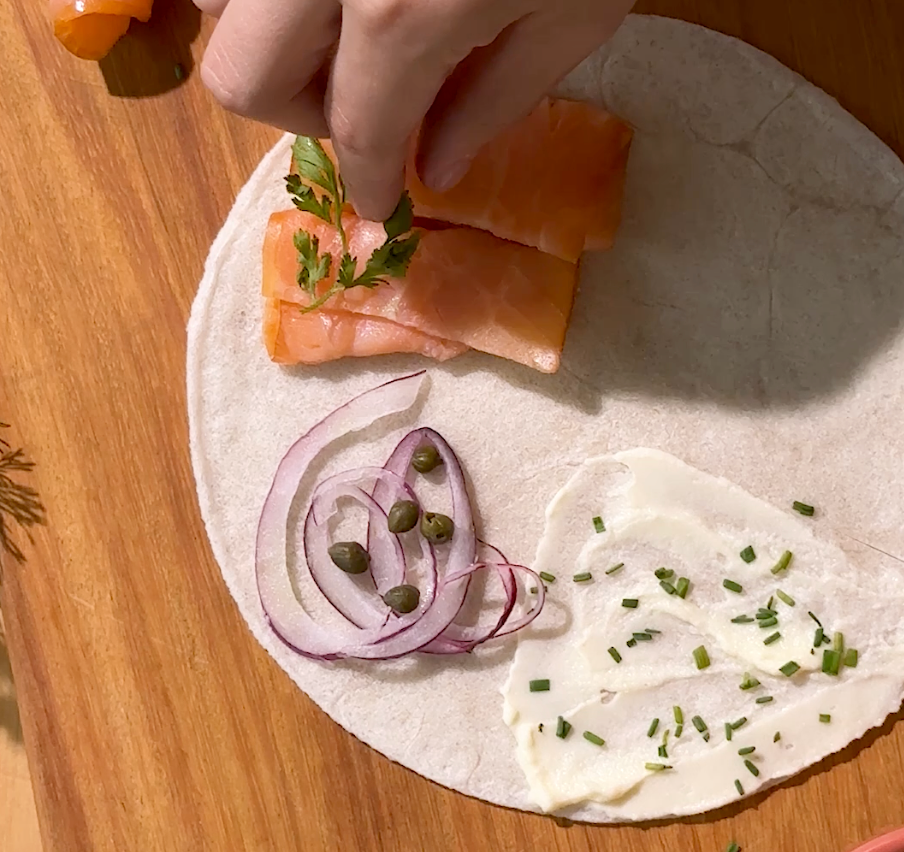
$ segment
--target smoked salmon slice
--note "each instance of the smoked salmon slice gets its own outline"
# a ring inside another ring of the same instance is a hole
[[[263,337],[271,358],[282,363],[318,363],[351,354],[364,355],[391,352],[416,352],[442,360],[471,348],[521,363],[550,374],[558,369],[577,282],[577,265],[536,249],[500,239],[480,230],[456,227],[420,231],[420,243],[403,279],[393,279],[374,288],[357,287],[341,292],[319,310],[303,315],[299,309],[311,299],[297,284],[298,260],[293,238],[300,229],[319,238],[320,250],[333,256],[332,274],[320,282],[319,294],[333,285],[342,250],[336,228],[310,214],[292,209],[271,214],[264,242],[262,291],[267,300]],[[365,260],[386,240],[383,226],[345,213],[343,222],[352,255]]]
[[[79,58],[96,61],[105,57],[116,42],[126,33],[133,17],[145,23],[151,16],[153,0],[49,0],[49,10],[56,38],[72,53]]]

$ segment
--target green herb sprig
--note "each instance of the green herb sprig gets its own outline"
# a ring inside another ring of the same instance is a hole
[[[24,554],[11,537],[10,524],[14,523],[27,531],[32,527],[45,523],[45,510],[38,494],[34,489],[19,482],[12,478],[11,474],[32,472],[35,463],[28,460],[21,449],[14,449],[0,436],[0,551],[5,551],[18,562],[24,562]],[[0,423],[0,429],[8,428],[8,424]]]

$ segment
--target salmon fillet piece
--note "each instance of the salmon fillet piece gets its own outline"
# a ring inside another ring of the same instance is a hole
[[[133,17],[146,23],[151,15],[153,0],[49,0],[49,11],[53,24],[55,36],[70,52],[80,58],[97,61],[105,57],[116,42],[126,33]]]
[[[406,338],[406,349],[392,349],[390,340],[379,351],[419,351],[430,357],[447,357],[455,344],[515,361],[549,374],[558,370],[578,277],[576,264],[474,229],[453,227],[436,230],[421,230],[421,241],[404,279],[393,279],[373,289],[358,287],[339,293],[322,308],[303,317],[328,316],[312,334],[323,334],[328,327],[339,337],[337,314],[369,319],[378,318],[424,335],[417,350],[413,339]],[[293,236],[300,228],[318,237],[321,251],[333,255],[333,273],[320,283],[319,294],[332,285],[342,252],[337,230],[308,213],[291,210],[271,214],[264,243],[262,293],[270,302],[270,324],[265,323],[265,340],[272,359],[276,348],[275,302],[280,302],[280,318],[285,304],[308,305],[311,299],[297,284],[298,261]],[[345,213],[343,220],[352,254],[359,259],[359,269],[386,237],[383,226]],[[291,344],[283,331],[282,363],[306,363],[301,339]],[[395,331],[390,326],[369,324],[367,334]],[[292,323],[298,334],[308,325]],[[371,336],[367,345],[380,348]],[[284,318],[278,328],[286,328]]]

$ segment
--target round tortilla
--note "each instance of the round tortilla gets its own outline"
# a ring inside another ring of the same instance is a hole
[[[904,561],[902,449],[904,413],[904,253],[904,169],[892,152],[828,97],[770,58],[740,42],[677,20],[632,16],[607,48],[587,61],[561,86],[561,94],[600,103],[635,125],[623,225],[614,251],[583,257],[580,289],[559,374],[550,377],[476,352],[429,368],[430,388],[421,409],[341,444],[316,473],[382,462],[401,431],[420,423],[439,429],[459,452],[470,475],[485,537],[520,563],[532,561],[548,501],[584,458],[640,445],[659,448],[783,507],[795,498],[818,504],[817,532],[841,545],[865,570]],[[318,663],[292,654],[268,629],[254,585],[254,546],[257,518],[277,464],[292,442],[339,404],[383,381],[426,366],[419,357],[386,357],[285,370],[270,363],[261,342],[260,249],[269,213],[288,206],[282,178],[290,162],[288,136],[265,158],[239,197],[210,254],[190,320],[187,374],[192,456],[201,509],[223,578],[254,635],[303,691],[348,731],[393,760],[445,786],[502,805],[534,811],[501,711],[501,694],[516,640],[497,642],[464,659],[411,659],[386,663]],[[613,821],[605,806],[587,805],[570,815],[595,822]],[[881,723],[887,708],[864,709],[864,730]]]

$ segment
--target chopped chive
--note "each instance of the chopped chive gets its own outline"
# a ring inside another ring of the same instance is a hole
[[[731,591],[736,593],[740,593],[743,591],[743,587],[738,583],[730,579],[723,579],[723,587]]]
[[[753,746],[748,746],[738,750],[738,755],[743,756],[753,754],[757,749]]]
[[[828,724],[831,722],[831,714],[819,714],[819,720],[821,723]]]
[[[681,737],[683,734],[683,724],[678,724],[676,728],[675,735],[676,739]]]
[[[831,645],[832,641],[827,634],[824,633],[823,640],[823,644],[827,645]]]
[[[777,617],[778,613],[777,611],[769,607],[762,607],[757,610],[756,617],[759,621],[760,620]]]
[[[677,583],[676,590],[678,595],[681,599],[685,599],[690,587],[690,581],[684,577],[680,577]]]
[[[785,551],[771,570],[772,575],[776,575],[786,570],[792,561],[793,555],[792,551]]]
[[[839,674],[841,663],[841,655],[838,651],[832,650],[825,650],[823,654],[822,669],[823,673],[835,676]]]
[[[648,633],[644,632],[632,633],[632,638],[637,641],[651,641],[653,637]]]
[[[744,795],[744,790],[742,785],[739,779],[735,779],[734,785],[740,797]]]
[[[777,731],[774,736],[773,741],[775,743],[779,742],[781,739],[781,733]]]
[[[663,733],[662,741],[662,745],[666,747],[670,733],[669,729],[666,729]]]
[[[668,757],[667,748],[664,744],[658,747],[658,756],[667,759]]]
[[[572,725],[561,716],[557,718],[556,736],[560,738],[565,739],[572,729]]]
[[[773,616],[772,617],[760,619],[759,622],[759,627],[762,629],[767,629],[776,626],[778,623],[778,619]]]
[[[733,730],[729,723],[725,723],[724,727],[726,740],[731,742],[733,734]]]
[[[796,605],[795,600],[780,589],[776,591],[776,596],[784,603],[788,606],[793,607]]]
[[[547,583],[554,583],[556,579],[556,576],[544,571],[539,573],[540,579]]]
[[[636,647],[637,643],[637,640],[632,637],[631,639],[627,640],[626,645],[628,648],[632,648]]]
[[[732,841],[727,848],[726,852],[741,852],[741,848],[736,842]]]
[[[731,619],[731,622],[737,624],[743,624],[752,623],[756,620],[754,618],[748,615],[744,614]]]
[[[589,581],[592,579],[592,574],[589,572],[584,572],[573,575],[573,582],[577,583],[581,583]]]
[[[741,718],[731,723],[732,730],[737,730],[742,727],[748,722],[747,717],[741,717]]]
[[[614,647],[609,647],[608,652],[613,659],[617,664],[622,662],[622,658],[618,650]]]
[[[853,668],[857,667],[859,659],[859,654],[858,650],[853,648],[846,651],[844,657],[843,662],[846,667]]]
[[[648,633],[654,635],[660,635],[661,631],[647,627],[643,629],[645,633]]]
[[[594,733],[589,731],[583,731],[583,738],[589,742],[593,743],[594,745],[601,746],[605,746],[605,741],[600,737]]]
[[[815,631],[813,647],[818,648],[822,645],[824,636],[824,631],[822,627],[820,627]]]
[[[655,575],[658,580],[666,580],[672,578],[674,575],[674,571],[665,567],[661,567],[655,571]]]
[[[710,740],[711,736],[709,731],[705,731],[702,735],[702,739],[706,742],[708,743]]]
[[[673,768],[671,766],[659,763],[645,763],[645,769],[649,771],[655,772],[659,772],[671,769]]]
[[[757,679],[752,677],[750,674],[745,672],[744,678],[740,686],[740,689],[746,691],[755,688],[761,684]]]
[[[538,588],[535,586],[534,586],[530,588],[530,593],[533,594],[537,594],[538,592]]]
[[[839,654],[843,654],[845,648],[844,641],[844,637],[843,633],[839,632],[835,632],[833,638],[833,647],[835,651],[839,652]]]
[[[595,516],[592,520],[593,525],[596,533],[602,533],[606,531],[606,528],[602,518],[599,516]]]
[[[795,674],[800,670],[800,665],[793,661],[789,661],[789,662],[780,667],[780,671],[787,677],[791,677]]]
[[[604,573],[607,575],[612,575],[618,572],[624,567],[624,563],[618,563],[610,568]]]
[[[707,726],[703,719],[699,715],[692,717],[692,722],[694,726],[698,732],[703,733],[707,730]]]
[[[745,759],[744,763],[749,772],[756,777],[759,777],[760,772],[757,766],[749,759]]]
[[[776,642],[781,638],[781,632],[777,632],[772,634],[763,641],[763,645],[770,645]]]
[[[808,611],[808,616],[816,623],[818,627],[822,628],[823,626],[821,622],[817,617],[812,611]]]
[[[800,514],[804,516],[811,517],[814,515],[815,510],[813,506],[799,501],[793,501],[792,508]]]
[[[673,707],[673,713],[675,721],[677,725],[683,725],[684,719],[683,711],[681,707],[677,705]]]
[[[752,563],[756,559],[756,555],[753,547],[748,545],[740,553],[740,558],[746,563]]]
[[[647,734],[648,738],[652,738],[656,733],[658,729],[660,720],[658,718],[654,718],[649,727]]]
[[[667,594],[672,595],[677,595],[677,589],[671,583],[666,580],[660,581],[660,585]]]
[[[774,608],[774,596],[770,596],[769,600],[765,608],[767,610],[776,614],[778,613]]]
[[[622,606],[626,608],[638,608],[638,599],[622,599]]]
[[[698,670],[702,670],[708,668],[711,663],[708,653],[705,646],[700,646],[693,650],[693,656]]]
[[[764,696],[756,699],[756,704],[765,704],[770,703],[774,700],[772,696]]]
[[[544,692],[550,690],[550,679],[537,679],[529,681],[529,692]]]

